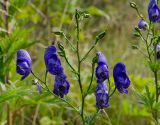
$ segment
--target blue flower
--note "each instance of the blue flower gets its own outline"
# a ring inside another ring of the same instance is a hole
[[[63,98],[65,94],[66,95],[68,93],[70,86],[70,85],[66,78],[66,74],[65,76],[62,72],[62,74],[56,75],[54,83],[54,88],[53,93],[57,95],[58,97],[60,95],[61,98]]]
[[[138,23],[138,28],[141,29],[146,29],[147,28],[147,24],[145,20],[141,19],[140,19]]]
[[[159,61],[160,57],[160,43],[158,43],[156,47],[156,52],[157,58]]]
[[[17,51],[16,58],[16,72],[21,75],[22,75],[21,81],[22,80],[28,76],[31,71],[32,63],[30,56],[26,50],[21,49]]]
[[[148,12],[149,20],[153,22],[160,22],[160,10],[156,2],[156,0],[150,0],[150,2],[148,6]]]
[[[56,47],[53,45],[51,45],[47,47],[45,51],[44,58],[47,71],[52,74],[55,75],[59,74],[63,72],[63,66],[62,68],[61,63],[56,51]]]
[[[97,81],[102,82],[106,80],[106,78],[107,80],[109,76],[108,65],[107,61],[105,57],[102,52],[97,52],[97,59],[98,61],[97,62],[98,64],[96,68],[96,73]]]
[[[109,106],[108,102],[109,100],[108,89],[107,91],[106,83],[104,82],[100,83],[98,83],[95,91],[96,101],[96,106],[101,109],[102,109]]]
[[[118,63],[114,66],[113,73],[114,80],[116,87],[120,93],[128,93],[127,87],[128,88],[130,84],[130,81],[126,73],[126,68],[124,63],[120,62]]]

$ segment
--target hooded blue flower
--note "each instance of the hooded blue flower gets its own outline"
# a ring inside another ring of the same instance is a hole
[[[101,109],[102,109],[109,106],[108,101],[109,101],[109,97],[106,85],[106,83],[104,82],[100,83],[98,83],[95,91],[96,101],[96,106]]]
[[[160,57],[160,43],[158,43],[156,47],[156,52],[157,58],[159,61]]]
[[[146,29],[147,28],[147,24],[145,20],[141,19],[140,19],[138,23],[138,28],[141,29]]]
[[[69,82],[67,81],[66,74],[65,76],[62,72],[62,74],[56,75],[54,83],[54,88],[53,93],[57,95],[58,97],[60,95],[61,98],[63,98],[65,94],[66,95],[68,93],[70,86]]]
[[[63,66],[62,68],[61,63],[56,51],[56,47],[53,45],[51,45],[47,47],[45,51],[44,58],[47,71],[52,74],[55,75],[59,74],[63,72]]]
[[[28,76],[31,71],[32,63],[30,56],[26,50],[21,49],[17,51],[16,58],[16,72],[21,75],[22,75],[21,81],[22,80]]]
[[[121,62],[118,63],[114,66],[113,73],[114,80],[116,87],[120,93],[128,93],[127,87],[128,88],[130,84],[130,81],[126,73],[126,71],[125,64]]]
[[[97,60],[98,64],[96,68],[96,73],[97,81],[102,82],[106,80],[107,78],[108,80],[109,74],[107,61],[105,57],[102,52],[97,52],[97,58],[98,62]]]
[[[150,0],[150,2],[148,6],[148,12],[149,20],[153,22],[160,22],[160,10],[157,4],[156,0]]]

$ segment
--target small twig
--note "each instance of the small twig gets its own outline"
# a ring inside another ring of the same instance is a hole
[[[35,112],[33,119],[32,125],[36,125],[36,121],[37,119],[40,106],[40,105],[39,103],[36,107]]]
[[[0,31],[7,33],[9,33],[7,30],[0,27]]]
[[[46,19],[46,17],[44,13],[36,7],[33,3],[29,2],[29,4],[39,15],[45,19]]]
[[[65,54],[64,57],[67,63],[72,70],[75,74],[78,74],[74,67],[71,65],[67,57],[66,56]]]
[[[63,23],[65,15],[67,11],[67,10],[70,0],[67,0],[67,1],[64,8],[61,20],[59,28],[61,30]]]
[[[109,98],[114,94],[116,90],[116,85],[114,89],[112,92],[109,96]]]
[[[112,125],[111,119],[109,117],[107,113],[103,108],[102,110],[108,119],[110,124],[111,125]]]
[[[73,51],[77,51],[77,50],[70,41],[64,33],[63,32],[63,36],[67,42],[68,42],[71,47]]]
[[[80,61],[80,62],[84,61],[92,50],[93,48],[94,50],[95,44],[92,45],[92,46],[84,56]]]

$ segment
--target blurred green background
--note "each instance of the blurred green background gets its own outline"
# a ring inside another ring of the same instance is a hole
[[[105,109],[109,117],[108,119],[102,111],[94,122],[95,125],[151,125],[152,116],[148,113],[148,109],[139,103],[140,98],[139,98],[138,93],[144,93],[144,86],[146,85],[153,89],[152,82],[153,82],[152,75],[146,67],[146,63],[142,55],[136,50],[132,49],[132,44],[141,44],[141,41],[133,35],[133,30],[139,19],[135,10],[132,9],[129,4],[130,0],[8,0],[7,3],[8,9],[5,11],[4,5],[6,5],[5,1],[1,0],[0,17],[0,81],[1,90],[0,101],[0,124],[5,125],[9,121],[8,125],[81,125],[80,119],[77,114],[73,111],[65,104],[54,98],[47,93],[39,94],[35,86],[32,85],[32,81],[33,77],[31,75],[24,80],[20,82],[20,76],[16,74],[15,67],[15,56],[16,50],[23,48],[27,49],[31,56],[33,61],[33,71],[42,79],[44,79],[45,67],[43,57],[45,47],[54,43],[61,42],[65,47],[67,51],[68,57],[73,65],[76,66],[76,60],[75,55],[63,38],[58,37],[52,32],[62,30],[72,42],[74,45],[76,41],[75,24],[74,14],[76,9],[90,13],[91,17],[82,21],[80,25],[81,30],[80,35],[80,51],[82,55],[85,53],[95,40],[96,35],[102,31],[106,30],[107,34],[104,39],[100,41],[96,48],[92,52],[83,65],[82,74],[83,85],[84,89],[88,86],[91,73],[91,64],[92,58],[97,51],[101,51],[105,54],[108,61],[110,71],[110,75],[112,78],[112,70],[115,63],[119,61],[123,61],[126,64],[127,70],[131,80],[131,84],[128,95],[122,95],[117,92],[110,100],[110,106]],[[71,103],[76,106],[80,106],[81,101],[79,87],[73,75],[63,58],[62,61],[63,65],[65,68],[65,72],[71,85],[71,89],[68,96],[72,100]],[[85,113],[91,117],[96,110],[94,92],[87,97],[85,105]],[[147,7],[149,0],[132,0],[135,2],[146,19],[148,19],[147,14]],[[53,76],[49,75],[47,82],[52,90],[54,80]],[[96,85],[96,80],[94,80],[93,89]],[[9,35],[5,33],[9,31]]]

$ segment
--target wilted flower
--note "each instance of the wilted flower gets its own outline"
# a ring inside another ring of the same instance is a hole
[[[160,59],[160,43],[158,43],[156,47],[156,51],[157,59]]]
[[[31,71],[32,62],[30,56],[26,50],[22,49],[21,49],[17,51],[16,58],[16,70],[18,74],[22,75],[21,81],[22,80],[28,76]]]
[[[114,80],[116,87],[120,93],[128,93],[127,87],[128,88],[130,84],[130,81],[126,73],[126,71],[125,64],[121,62],[118,63],[114,66],[113,73]]]
[[[148,6],[148,12],[149,20],[153,22],[160,22],[160,10],[157,4],[156,0],[150,0],[150,2]]]
[[[47,71],[52,74],[55,75],[59,74],[63,72],[63,66],[62,68],[61,63],[56,51],[56,47],[53,45],[51,45],[47,47],[45,51],[44,58]]]
[[[108,101],[109,101],[109,97],[106,85],[106,83],[104,82],[100,83],[98,83],[95,91],[96,101],[96,106],[101,109],[102,109],[109,106]]]
[[[96,70],[96,76],[98,81],[101,82],[105,81],[107,78],[108,80],[109,74],[107,61],[105,57],[102,52],[97,52],[97,56],[98,64]]]
[[[138,23],[138,28],[141,29],[146,29],[147,27],[147,22],[145,20],[141,19],[140,19]]]
[[[62,74],[56,75],[54,83],[54,88],[53,93],[57,95],[58,97],[60,95],[61,98],[63,98],[65,94],[66,95],[68,93],[70,86],[69,82],[67,81],[66,74],[65,76],[62,72]]]

